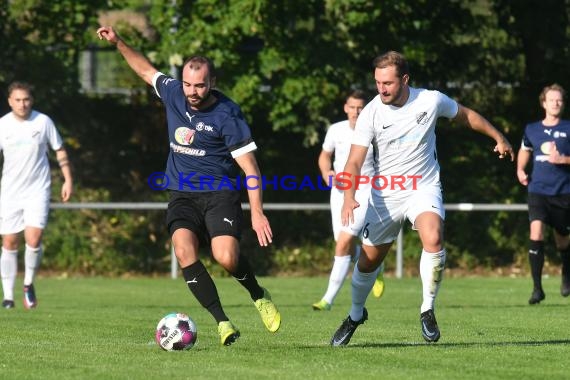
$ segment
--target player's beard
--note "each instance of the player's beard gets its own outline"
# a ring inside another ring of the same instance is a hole
[[[211,91],[209,91],[202,97],[198,97],[198,99],[192,98],[191,96],[187,96],[187,99],[191,106],[197,108],[199,108],[206,103],[209,99],[211,95]]]
[[[380,94],[382,103],[386,105],[393,105],[399,107],[403,106],[403,104],[400,104],[403,97],[404,87],[404,85],[400,85],[396,93],[386,96]]]

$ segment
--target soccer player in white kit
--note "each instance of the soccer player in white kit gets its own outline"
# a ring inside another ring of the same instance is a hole
[[[37,306],[37,300],[33,283],[42,255],[41,240],[48,216],[50,201],[50,189],[51,183],[49,162],[47,154],[48,146],[56,152],[56,157],[62,172],[64,180],[61,191],[61,200],[67,202],[72,194],[72,177],[67,154],[62,144],[62,140],[52,120],[46,115],[32,109],[33,102],[31,85],[23,82],[13,82],[8,89],[8,102],[12,111],[0,118],[0,148],[4,158],[0,194],[0,233],[2,237],[2,251],[0,257],[0,270],[4,296],[2,307],[9,309],[14,308],[14,289],[17,273],[17,258],[20,232],[24,231],[25,238],[24,307],[29,309]]]
[[[341,211],[343,200],[343,191],[334,186],[335,177],[337,173],[341,173],[347,160],[351,145],[352,137],[358,116],[366,103],[366,94],[360,90],[354,90],[347,97],[343,109],[347,116],[347,119],[333,124],[328,128],[318,160],[318,165],[325,184],[331,185],[330,204],[334,239],[336,243],[334,260],[329,279],[327,289],[322,299],[312,305],[314,311],[330,310],[335,299],[343,284],[349,269],[351,260],[355,255],[354,237],[359,236],[362,229],[371,187],[370,183],[362,185],[356,192],[355,196],[357,200],[363,207],[355,210],[354,214],[355,222],[346,227],[341,225]],[[361,171],[363,175],[374,176],[374,158],[372,146],[370,147]],[[373,293],[377,298],[382,295],[384,288],[382,272],[380,272],[373,287]]]
[[[450,118],[497,141],[494,151],[502,158],[509,156],[514,162],[514,153],[511,145],[503,134],[478,113],[461,105],[441,92],[409,87],[409,65],[402,54],[391,51],[377,57],[373,62],[375,83],[379,94],[364,108],[357,121],[351,151],[344,169],[346,183],[352,184],[344,193],[344,201],[342,209],[342,224],[346,225],[354,219],[354,212],[360,205],[355,198],[354,184],[365,180],[358,177],[371,141],[376,149],[377,172],[374,178],[369,205],[362,234],[363,242],[361,255],[352,275],[352,306],[349,314],[331,339],[331,346],[342,346],[348,344],[356,328],[367,320],[368,314],[364,305],[375,279],[375,271],[380,266],[403,224],[407,218],[418,232],[423,248],[420,261],[420,274],[423,291],[423,302],[420,308],[420,321],[423,338],[428,342],[435,342],[441,337],[434,313],[434,304],[442,279],[446,255],[443,243],[444,211],[436,150],[435,125],[439,117]]]

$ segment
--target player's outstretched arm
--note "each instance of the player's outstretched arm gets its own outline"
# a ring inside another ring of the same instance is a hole
[[[273,234],[268,220],[263,211],[262,192],[262,183],[260,171],[253,153],[249,152],[235,158],[236,161],[245,174],[248,196],[251,210],[252,226],[257,235],[260,246],[266,246],[272,242]]]
[[[135,73],[143,79],[147,84],[152,85],[152,81],[154,74],[158,71],[145,56],[131,47],[116,33],[112,27],[102,26],[97,31],[98,39],[104,39],[115,45],[121,54]]]
[[[496,141],[496,145],[494,151],[498,153],[501,159],[510,156],[513,162],[515,158],[515,155],[512,146],[503,134],[499,131],[487,120],[481,115],[475,111],[460,104],[458,104],[458,112],[454,120],[464,125],[465,125],[478,132],[486,135],[492,138]]]

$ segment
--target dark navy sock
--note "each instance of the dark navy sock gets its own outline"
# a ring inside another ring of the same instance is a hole
[[[215,284],[201,261],[197,261],[196,263],[182,269],[183,275],[188,287],[200,304],[209,311],[216,321],[218,323],[222,321],[228,321],[229,319],[226,315],[223,310]]]

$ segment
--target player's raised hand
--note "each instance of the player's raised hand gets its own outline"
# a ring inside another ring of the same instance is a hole
[[[97,30],[97,34],[99,39],[104,39],[114,44],[116,44],[119,40],[120,39],[118,35],[114,30],[112,27],[102,26]]]
[[[341,210],[341,222],[343,226],[347,226],[350,224],[354,223],[354,217],[353,210],[359,207],[360,207],[360,205],[356,200],[352,198],[353,199],[345,199]]]

